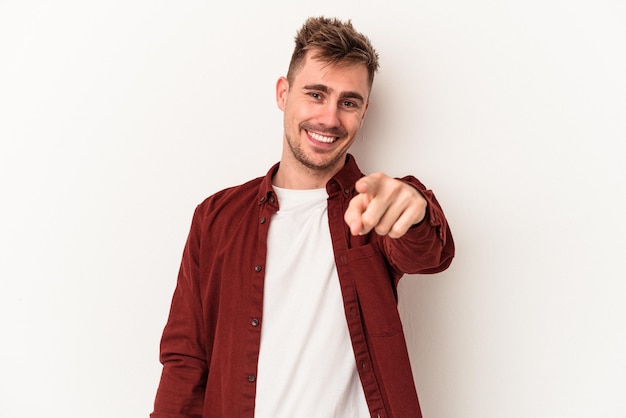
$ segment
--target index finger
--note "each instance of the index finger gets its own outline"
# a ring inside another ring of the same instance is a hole
[[[381,173],[376,173],[367,176],[361,177],[355,184],[355,190],[359,193],[366,194],[373,198],[377,193],[381,179]]]

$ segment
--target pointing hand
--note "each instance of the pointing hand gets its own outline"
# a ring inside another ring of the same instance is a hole
[[[358,180],[355,185],[356,190],[359,194],[352,199],[344,215],[344,219],[353,235],[367,234],[373,229],[381,236],[387,235],[392,238],[400,238],[407,232],[410,227],[424,219],[426,212],[427,202],[419,192],[412,186],[399,180],[390,177],[382,173],[375,173]]]

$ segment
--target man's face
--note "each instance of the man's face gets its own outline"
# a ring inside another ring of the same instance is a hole
[[[288,159],[291,164],[298,165],[318,174],[334,175],[343,165],[346,153],[353,142],[361,125],[367,109],[370,89],[367,69],[363,64],[353,65],[348,64],[330,65],[310,58],[311,52],[309,52],[302,67],[295,75],[291,84],[284,78],[279,79],[277,86],[277,102],[280,109],[284,111],[284,135],[283,160]]]

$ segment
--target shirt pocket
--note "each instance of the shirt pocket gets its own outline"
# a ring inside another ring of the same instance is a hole
[[[369,244],[364,246],[354,247],[347,251],[348,261],[353,278],[362,315],[365,331],[369,336],[390,336],[398,334],[403,330],[397,307],[397,295],[393,280],[387,263],[377,244]]]

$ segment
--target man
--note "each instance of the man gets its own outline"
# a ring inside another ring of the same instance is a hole
[[[280,161],[264,176],[213,195],[196,207],[161,345],[162,375],[151,418],[248,417],[342,417],[421,417],[397,305],[396,284],[405,273],[434,273],[447,269],[454,255],[454,244],[444,215],[432,192],[414,178],[393,179],[381,173],[363,176],[348,151],[365,117],[378,57],[368,39],[346,22],[322,17],[308,19],[299,31],[287,76],[277,80],[275,100],[284,114],[283,152]]]

